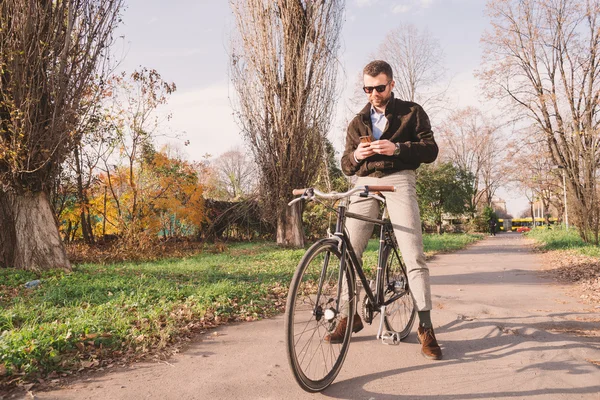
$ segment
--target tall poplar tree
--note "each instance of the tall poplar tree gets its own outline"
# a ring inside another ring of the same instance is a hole
[[[267,209],[273,211],[277,227],[277,243],[285,245],[304,246],[300,202],[293,209],[287,206],[293,188],[303,188],[312,183],[323,161],[324,153],[324,140],[332,121],[336,90],[337,55],[343,18],[344,2],[340,0],[320,1],[286,0],[232,0],[231,5],[236,19],[238,35],[233,38],[230,63],[232,81],[237,93],[236,108],[238,119],[244,135],[248,140],[260,173],[263,199]]]

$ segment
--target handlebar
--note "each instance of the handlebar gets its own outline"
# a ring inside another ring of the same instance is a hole
[[[375,194],[378,192],[395,192],[396,190],[395,186],[373,185],[366,185],[362,186],[357,186],[345,192],[338,192],[324,193],[315,188],[295,189],[291,193],[296,196],[299,195],[301,196],[288,203],[288,207],[299,201],[305,199],[311,200],[315,197],[318,197],[332,200],[336,200],[348,197],[356,193],[361,192],[366,196],[370,196],[382,199]]]

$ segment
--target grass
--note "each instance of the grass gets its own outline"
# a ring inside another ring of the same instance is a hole
[[[565,230],[556,228],[558,229],[535,229],[527,233],[527,237],[533,238],[540,243],[543,250],[572,250],[580,254],[595,257],[600,257],[600,247],[586,243],[582,240],[576,229]]]
[[[305,250],[282,249],[270,243],[234,244],[221,254],[204,253],[190,257],[141,263],[122,263],[110,265],[83,264],[74,266],[72,274],[54,271],[37,274],[9,269],[0,269],[0,379],[3,383],[46,375],[53,371],[65,375],[90,367],[107,364],[114,360],[130,359],[164,347],[195,331],[231,320],[252,320],[273,315],[283,311],[287,289],[295,268]],[[452,250],[463,247],[480,237],[473,235],[426,235],[424,241],[426,253]],[[365,253],[365,265],[376,265],[378,241],[371,241]],[[35,278],[42,282],[37,288],[29,289],[22,286]]]
[[[482,239],[485,235],[481,234],[452,234],[446,233],[441,235],[424,235],[423,241],[424,243],[424,248],[427,255],[432,255],[438,253],[453,251],[464,248],[469,244]]]

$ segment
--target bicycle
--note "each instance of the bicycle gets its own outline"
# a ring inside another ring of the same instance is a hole
[[[362,197],[372,197],[385,205],[384,192],[396,191],[393,186],[358,186],[344,193],[324,193],[314,188],[293,190],[293,195],[302,195],[291,201],[288,206],[303,200],[313,201],[319,198],[338,200],[336,228],[334,233],[314,243],[306,252],[300,261],[291,282],[286,305],[285,326],[287,355],[292,372],[299,385],[308,392],[319,392],[328,387],[339,373],[349,348],[357,300],[356,274],[358,276],[366,293],[361,303],[363,320],[370,325],[378,313],[381,315],[377,337],[387,344],[397,344],[410,333],[416,314],[415,304],[410,290],[405,266],[401,259],[391,223],[385,206],[381,219],[374,219],[346,211],[349,197],[357,192]],[[381,226],[376,277],[375,282],[368,280],[345,231],[345,218],[354,218]],[[332,333],[344,317],[348,318],[341,344],[324,341],[325,336]]]

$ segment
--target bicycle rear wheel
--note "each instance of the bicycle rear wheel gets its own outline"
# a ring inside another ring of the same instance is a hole
[[[339,277],[341,257],[336,240],[324,239],[310,247],[300,262],[291,283],[287,299],[285,323],[287,355],[290,366],[296,380],[303,389],[309,392],[321,391],[331,384],[339,372],[348,350],[351,337],[352,324],[355,311],[355,291],[353,270],[345,268],[342,279],[344,287],[340,287]],[[340,323],[341,319],[349,316],[343,336],[342,343],[331,343],[324,340],[325,336],[332,333]]]
[[[405,266],[392,246],[386,246],[383,253],[383,259],[385,263],[383,287],[384,293],[384,300],[386,303],[392,300],[386,307],[384,319],[384,323],[387,330],[398,334],[401,340],[407,337],[410,333],[416,317],[416,306],[410,289]]]

